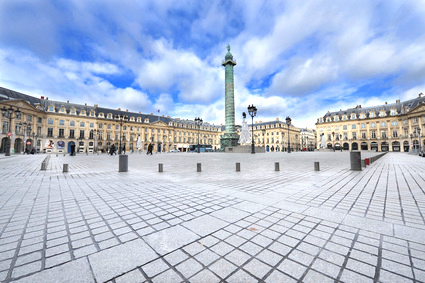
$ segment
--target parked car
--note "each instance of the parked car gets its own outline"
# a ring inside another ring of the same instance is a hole
[[[171,153],[180,152],[180,150],[176,149],[171,149],[169,152]]]

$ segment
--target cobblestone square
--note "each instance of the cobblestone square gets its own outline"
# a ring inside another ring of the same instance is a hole
[[[0,158],[0,282],[7,282],[306,282],[354,282],[377,281],[384,282],[425,281],[425,158],[405,153],[389,153],[361,171],[351,171],[349,152],[275,152],[266,154],[176,153],[147,155],[134,153],[129,155],[128,172],[118,172],[118,156],[82,154],[76,156],[52,155],[45,171],[40,169],[46,155],[18,155]],[[375,152],[362,152],[362,158],[374,156]],[[69,164],[69,172],[62,173],[63,164]],[[315,161],[320,162],[320,171],[314,171]],[[236,172],[236,161],[241,163],[241,172]],[[280,162],[280,171],[275,171],[274,162]],[[158,172],[158,163],[163,163],[164,172]],[[202,172],[197,172],[197,163],[202,163]]]

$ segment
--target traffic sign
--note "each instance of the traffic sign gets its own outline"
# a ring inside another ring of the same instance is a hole
[[[11,137],[12,135],[11,131],[10,133],[9,131],[7,134],[8,137]]]

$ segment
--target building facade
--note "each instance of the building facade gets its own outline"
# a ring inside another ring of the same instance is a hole
[[[260,121],[258,122],[256,121],[253,126],[254,141],[256,146],[264,146],[266,152],[283,151],[287,151],[289,145],[291,151],[296,151],[301,150],[300,135],[300,130],[293,125],[292,124],[288,126],[285,121],[280,121],[278,117],[275,121],[264,122]],[[252,125],[249,125],[249,131],[252,136]]]
[[[10,145],[12,153],[22,153],[26,149],[30,150],[34,149],[38,152],[71,153],[71,147],[75,146],[77,152],[107,152],[113,144],[119,149],[120,142],[127,152],[139,149],[146,150],[149,143],[153,143],[155,152],[163,152],[175,149],[182,151],[188,151],[190,146],[198,143],[211,145],[214,150],[220,150],[221,126],[216,126],[205,122],[198,128],[193,120],[185,120],[149,114],[135,113],[119,109],[115,110],[101,107],[97,105],[91,106],[50,100],[44,97],[38,98],[0,87],[0,95],[1,123],[0,134],[1,144],[0,151],[5,152],[7,141],[10,137]],[[121,124],[118,117],[128,117],[127,121]]]
[[[310,151],[314,151],[316,147],[316,131],[315,129],[307,128],[301,128],[299,129],[300,133],[300,141],[302,150]]]
[[[425,98],[421,92],[417,98],[402,102],[398,99],[395,103],[363,108],[359,105],[354,108],[340,111],[326,113],[323,117],[319,117],[316,124],[316,128],[317,148],[324,148],[340,150],[366,150],[403,152],[407,152],[413,148],[418,149],[420,144],[425,145],[424,133],[425,127]]]

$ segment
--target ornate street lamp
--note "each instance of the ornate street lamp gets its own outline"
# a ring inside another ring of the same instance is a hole
[[[289,128],[291,124],[291,119],[288,115],[286,118],[286,122],[288,129],[288,148],[287,152],[289,153],[291,152],[290,149],[290,139]]]
[[[15,111],[14,109],[11,105],[8,109],[5,107],[2,108],[2,113],[4,117],[8,116],[9,120],[8,134],[7,132],[8,139],[6,141],[6,149],[5,156],[10,156],[10,152],[11,136],[12,136],[11,129],[11,123],[12,119],[14,119],[18,116],[19,116],[21,112],[18,107]],[[14,117],[12,117],[12,114],[15,113]]]
[[[266,130],[264,129],[262,129],[263,140],[264,146],[264,150],[266,148],[265,139],[265,134]]]
[[[257,112],[257,108],[253,105],[248,105],[248,112],[249,114],[252,118],[252,141],[251,150],[251,154],[255,154],[255,144],[253,130],[253,119],[256,115]]]
[[[419,138],[419,150],[418,148],[419,152],[421,149],[421,145],[422,147],[421,142],[421,135],[420,134],[421,130],[418,126],[418,128],[416,128],[416,131]]]
[[[202,118],[197,117],[197,118],[194,119],[195,123],[195,124],[198,128],[198,134],[197,149],[197,153],[200,153],[200,145],[199,141],[200,135],[200,128],[203,122]]]
[[[117,115],[119,114],[115,115],[115,119],[119,121],[118,122],[120,125],[120,139],[119,150],[118,154],[122,154],[122,130],[123,124],[127,122],[128,120],[128,116],[126,115]]]
[[[333,150],[335,153],[335,132],[332,132],[333,140]]]

